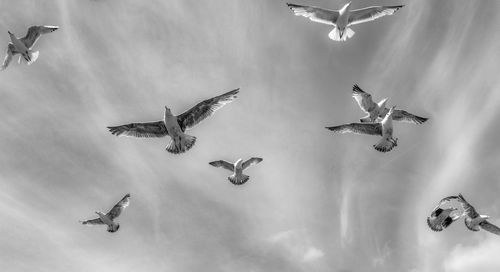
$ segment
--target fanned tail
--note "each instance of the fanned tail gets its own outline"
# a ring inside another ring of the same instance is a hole
[[[352,37],[355,33],[352,29],[348,28],[345,29],[343,34],[341,38],[340,36],[340,32],[338,28],[336,27],[328,34],[329,38],[335,41],[346,41],[347,39]]]
[[[196,141],[196,138],[197,137],[185,134],[181,137],[176,139],[172,139],[168,145],[167,144],[166,150],[171,153],[176,154],[184,153],[185,152],[193,147]]]
[[[388,152],[392,150],[397,145],[395,141],[394,142],[388,139],[382,138],[378,143],[373,146],[377,151],[384,152]]]
[[[247,175],[242,175],[241,181],[240,179],[239,181],[235,175],[232,175],[228,177],[228,179],[232,184],[237,185],[241,185],[245,183],[249,180],[250,177]]]

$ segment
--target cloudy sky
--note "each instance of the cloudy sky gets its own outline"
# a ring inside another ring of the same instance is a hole
[[[6,49],[9,30],[22,37],[29,26],[37,24],[59,25],[61,29],[40,39],[35,48],[42,53],[33,66],[13,64],[0,74],[0,265],[7,271],[248,271],[423,272],[500,271],[500,238],[485,232],[471,233],[459,221],[440,234],[429,230],[424,220],[440,198],[460,192],[483,213],[492,216],[491,222],[500,224],[500,184],[497,179],[500,160],[498,117],[500,113],[500,33],[499,0],[404,0],[407,6],[394,15],[372,23],[354,26],[355,36],[343,44],[327,39],[330,28],[293,15],[282,0],[154,0],[55,0],[49,1],[1,0],[0,41]],[[189,133],[199,138],[194,148],[180,156],[164,151],[168,138],[138,139],[112,136],[105,126],[161,119],[165,104],[179,114],[198,101],[241,87],[239,97]],[[362,114],[351,97],[351,88],[356,82],[377,100],[390,96],[390,104],[432,119],[422,125],[394,124],[399,146],[385,155],[371,148],[378,139],[368,136],[333,135],[323,127],[357,121]],[[233,160],[261,155],[265,161],[247,171],[252,179],[241,188],[227,182],[228,172],[207,165],[210,160]],[[130,205],[118,220],[122,228],[112,235],[103,226],[85,227],[77,221],[94,217],[96,210],[106,211],[128,191],[132,196]],[[376,4],[400,4],[390,0],[353,0],[353,9]],[[336,9],[344,3],[338,0],[299,2]]]

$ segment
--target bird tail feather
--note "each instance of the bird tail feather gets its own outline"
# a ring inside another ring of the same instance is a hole
[[[340,31],[337,26],[328,34],[329,38],[335,41],[345,41],[353,36],[354,36],[355,32],[350,28],[346,28],[344,33],[342,37],[340,37]]]
[[[384,152],[388,152],[392,150],[396,145],[396,143],[383,138],[378,143],[373,146],[377,151]]]
[[[192,148],[196,142],[196,138],[197,137],[185,134],[183,136],[175,140],[173,138],[169,143],[166,148],[167,151],[174,154],[179,154],[184,152]]]
[[[242,175],[242,179],[240,180],[237,179],[235,175],[232,175],[228,177],[229,181],[235,185],[241,185],[245,183],[249,180],[250,177],[247,175]]]

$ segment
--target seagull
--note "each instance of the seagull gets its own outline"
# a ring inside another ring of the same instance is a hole
[[[453,207],[449,208],[441,208],[441,205],[453,199],[457,198],[456,196],[447,197],[442,199],[432,212],[430,217],[427,217],[427,223],[430,229],[434,231],[439,232],[446,228],[462,216],[454,212],[459,209]]]
[[[476,212],[475,208],[466,201],[462,194],[458,194],[458,199],[462,206],[464,210],[465,219],[464,221],[467,228],[472,231],[479,231],[480,228],[500,236],[500,228],[485,220],[491,217],[487,215],[481,215]]]
[[[234,100],[239,90],[239,88],[218,96],[202,101],[187,111],[175,117],[169,108],[165,106],[164,119],[160,121],[147,122],[143,123],[132,123],[124,125],[107,127],[112,134],[118,136],[141,137],[161,137],[170,136],[171,140],[165,149],[172,154],[179,154],[185,152],[193,147],[196,141],[196,137],[186,134],[185,131],[192,128],[211,115],[216,111]]]
[[[107,231],[111,233],[116,232],[120,228],[120,224],[113,221],[115,219],[116,219],[129,204],[130,194],[126,194],[109,212],[105,214],[99,211],[94,212],[100,217],[80,222],[84,225],[98,225],[105,224],[108,226]]]
[[[364,92],[356,83],[353,87],[352,94],[353,98],[355,99],[359,106],[367,115],[359,120],[362,122],[367,122],[374,123],[378,118],[382,119],[388,113],[389,109],[385,105],[389,98],[383,98],[380,102],[376,103],[373,102],[371,94]],[[428,120],[428,118],[421,117],[407,112],[407,111],[396,109],[393,114],[392,117],[394,121],[398,121],[416,124],[421,124]]]
[[[18,54],[22,55],[19,58],[18,63],[20,63],[22,58],[24,58],[29,66],[36,61],[40,52],[31,50],[34,45],[39,38],[43,34],[51,33],[59,28],[58,26],[31,26],[28,31],[25,37],[21,38],[17,38],[12,32],[8,31],[11,41],[9,42],[5,58],[3,64],[0,68],[2,70],[6,69],[12,59],[14,55]]]
[[[241,158],[237,160],[234,164],[223,160],[213,161],[209,163],[211,165],[215,167],[221,167],[233,172],[233,174],[227,178],[228,180],[235,185],[241,185],[245,183],[249,180],[249,176],[243,174],[243,170],[244,170],[253,165],[260,163],[264,159],[256,157],[253,157],[244,162]]]
[[[382,152],[386,152],[391,151],[393,147],[397,146],[397,137],[395,140],[392,136],[393,131],[392,120],[392,116],[394,111],[395,105],[389,111],[382,121],[379,123],[353,123],[330,127],[325,127],[328,129],[336,133],[352,133],[359,134],[378,135],[383,137],[378,143],[373,146],[376,150]]]
[[[334,28],[328,35],[330,39],[337,41],[345,41],[356,33],[350,28],[350,26],[375,20],[386,15],[392,15],[405,5],[389,6],[375,6],[354,10],[350,10],[351,1],[343,6],[340,10],[332,10],[311,6],[306,6],[287,3],[288,7],[293,11],[296,16],[304,16],[315,22],[334,26]]]

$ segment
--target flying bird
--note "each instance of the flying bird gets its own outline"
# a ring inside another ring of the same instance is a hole
[[[464,209],[464,213],[465,219],[464,221],[467,228],[472,231],[479,231],[480,228],[500,236],[500,228],[495,225],[485,220],[491,217],[487,215],[481,215],[477,213],[474,207],[467,202],[463,196],[459,193],[458,199]]]
[[[453,199],[455,199],[458,197],[453,196],[447,197],[442,199],[432,212],[430,217],[427,217],[427,223],[430,229],[437,232],[441,231],[445,229],[455,221],[459,219],[462,215],[455,213],[458,209],[453,207],[447,208],[442,208],[441,205]]]
[[[105,214],[99,211],[94,212],[100,217],[84,221],[81,221],[82,224],[87,225],[100,225],[105,224],[108,226],[107,231],[112,233],[118,231],[120,224],[113,221],[115,220],[129,204],[130,194],[126,194],[109,212]]]
[[[343,6],[340,10],[332,10],[311,6],[306,6],[287,3],[288,7],[293,11],[296,16],[304,16],[315,22],[334,26],[334,28],[328,35],[330,39],[337,41],[345,41],[356,33],[350,28],[350,26],[375,20],[386,15],[393,15],[398,10],[403,7],[403,5],[391,6],[374,6],[355,10],[351,10],[351,1]]]
[[[169,108],[165,106],[164,119],[160,121],[147,122],[143,123],[132,123],[124,125],[107,127],[112,134],[118,136],[141,137],[161,137],[170,136],[171,140],[165,149],[171,153],[177,154],[185,152],[193,147],[197,138],[191,135],[185,134],[185,131],[192,128],[208,117],[214,114],[214,112],[231,102],[236,98],[236,94],[239,92],[239,88],[223,94],[203,101],[178,116],[174,116]]]
[[[376,103],[373,102],[371,94],[363,91],[356,83],[353,87],[352,94],[353,98],[355,99],[359,106],[367,115],[359,120],[362,122],[376,122],[379,118],[381,119],[385,117],[389,110],[385,105],[389,98],[383,98],[380,102]],[[395,109],[392,117],[394,121],[398,121],[416,124],[421,124],[428,120],[428,118],[421,117],[410,113],[404,110]]]
[[[38,51],[33,51],[32,48],[41,35],[53,32],[59,28],[58,26],[31,26],[28,30],[27,34],[22,38],[17,38],[12,32],[8,31],[11,41],[9,42],[5,58],[3,64],[0,68],[0,70],[5,70],[11,61],[13,56],[17,54],[21,55],[18,60],[18,63],[21,63],[21,59],[24,59],[29,66],[36,61],[38,57],[39,53]]]
[[[395,140],[392,136],[393,133],[392,118],[395,106],[389,110],[389,111],[384,118],[380,123],[353,123],[330,127],[325,127],[328,129],[336,133],[349,133],[360,134],[375,135],[382,136],[382,139],[378,143],[372,146],[378,151],[383,152],[387,152],[392,150],[397,144],[397,137]]]
[[[235,185],[241,185],[245,183],[249,180],[249,176],[243,174],[243,170],[244,170],[251,166],[261,162],[264,159],[256,157],[253,157],[244,162],[241,158],[237,160],[234,164],[223,160],[213,161],[209,163],[211,165],[215,167],[222,167],[234,173],[228,177],[228,180]]]

